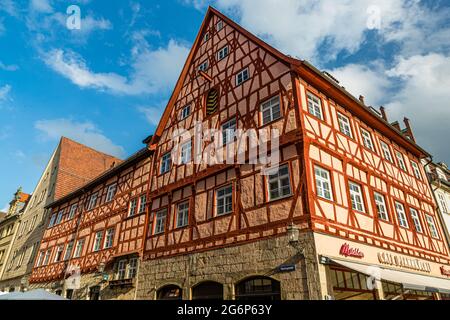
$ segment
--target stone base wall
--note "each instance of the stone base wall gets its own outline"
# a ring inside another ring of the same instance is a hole
[[[9,292],[13,287],[16,292],[20,291],[23,285],[22,286],[23,277],[17,277],[15,278],[13,278],[0,281],[0,291]],[[27,276],[23,276],[26,278],[28,278]]]
[[[235,285],[243,279],[253,276],[267,276],[280,281],[282,299],[293,300],[321,299],[320,284],[318,276],[317,258],[314,246],[313,236],[311,232],[300,233],[300,241],[295,246],[289,245],[286,235],[265,239],[245,244],[166,258],[161,258],[143,261],[139,267],[138,278],[137,299],[156,299],[158,289],[169,284],[175,284],[183,289],[183,299],[191,299],[191,288],[202,281],[215,281],[224,284],[224,299],[229,300],[235,299]],[[285,264],[295,264],[297,270],[288,272],[279,272],[278,267]]]

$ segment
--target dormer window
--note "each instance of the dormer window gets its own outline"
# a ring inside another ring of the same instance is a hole
[[[228,55],[229,51],[228,45],[225,46],[218,51],[217,56],[217,60],[219,61],[226,57]]]

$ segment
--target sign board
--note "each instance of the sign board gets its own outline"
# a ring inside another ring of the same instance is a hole
[[[286,272],[295,271],[296,269],[296,265],[294,264],[288,264],[286,265],[280,265],[278,269],[281,272]]]

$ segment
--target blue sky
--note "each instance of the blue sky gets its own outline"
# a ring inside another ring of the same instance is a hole
[[[194,0],[152,1],[122,0],[71,0],[0,0],[0,209],[4,208],[18,186],[23,186],[25,192],[32,192],[60,136],[64,135],[103,151],[124,158],[143,146],[141,141],[153,131],[173,87],[209,4],[214,6],[285,53],[310,61],[320,68],[331,72],[354,95],[364,94],[367,104],[387,106],[391,121],[400,120],[405,116],[411,119],[418,143],[435,156],[435,160],[450,162],[450,152],[447,140],[449,134],[450,102],[450,8],[447,1],[389,0],[372,1],[294,0],[218,0],[214,1]],[[67,7],[77,4],[81,10],[81,30],[70,30],[66,28]]]

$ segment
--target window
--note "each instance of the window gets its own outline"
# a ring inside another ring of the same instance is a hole
[[[70,209],[68,217],[69,220],[74,218],[77,208],[77,204],[73,204]]]
[[[413,161],[411,161],[411,166],[412,166],[415,177],[420,180],[422,179],[420,171],[417,163]]]
[[[64,245],[63,247],[62,245],[57,247],[55,256],[54,261],[55,263],[60,261],[61,260],[64,247]]]
[[[112,201],[116,192],[117,188],[117,184],[115,182],[114,184],[110,185],[107,190],[106,201],[107,202],[108,202]]]
[[[167,210],[164,209],[156,213],[156,218],[154,234],[159,234],[164,232],[165,230],[165,226],[166,220]]]
[[[273,121],[281,117],[280,100],[279,96],[276,96],[266,101],[261,104],[262,120],[263,125],[264,125]]]
[[[126,271],[126,260],[120,260],[118,263],[118,269],[117,274],[118,280],[120,280],[125,279]]]
[[[351,201],[352,209],[361,212],[365,212],[361,187],[360,185],[352,182],[349,182],[349,188]]]
[[[368,131],[362,128],[361,129],[361,134],[363,141],[364,146],[369,149],[373,151],[374,151],[374,148],[372,140],[371,135]]]
[[[414,208],[410,208],[410,211],[411,215],[415,228],[417,232],[422,233],[422,228],[418,213]]]
[[[223,21],[221,20],[217,22],[216,27],[216,31],[220,31],[223,27]]]
[[[222,125],[222,141],[223,145],[225,145],[234,141],[236,136],[236,120],[237,119],[233,118]]]
[[[192,145],[190,140],[181,145],[181,153],[180,151],[181,164],[186,164],[190,162],[191,160]]]
[[[315,165],[316,192],[319,197],[321,197],[330,200],[332,200],[331,184],[329,171]]]
[[[187,105],[182,108],[180,116],[180,120],[182,120],[186,118],[190,115],[191,106],[189,105]]]
[[[31,232],[33,229],[35,225],[37,219],[37,215],[34,215],[32,219],[29,227],[28,232]]]
[[[389,147],[385,142],[381,141],[380,142],[384,156],[385,159],[391,162],[393,162],[392,156],[391,155]]]
[[[49,261],[51,254],[51,249],[48,249],[45,254],[44,258],[43,265],[47,265]]]
[[[281,166],[280,166],[277,173],[268,176],[269,198],[270,200],[274,200],[282,198],[291,195],[290,179],[288,165],[286,164]]]
[[[337,113],[338,120],[339,126],[341,132],[349,137],[352,137],[352,135],[349,118],[345,116],[340,113]]]
[[[245,81],[249,79],[249,69],[247,68],[245,68],[236,75],[236,86],[238,86],[244,82]]]
[[[321,102],[320,98],[309,92],[307,94],[308,105],[308,109],[309,113],[313,115],[322,120],[323,120],[322,109]]]
[[[398,152],[400,151],[395,151],[396,156],[398,163],[399,167],[404,171],[407,171],[406,168],[404,160],[402,153]]]
[[[388,212],[387,214],[387,209],[384,196],[383,195],[376,192],[374,192],[374,198],[376,206],[378,217],[380,219],[387,221],[389,221]]]
[[[103,231],[97,231],[95,235],[93,249],[94,252],[99,251],[101,247],[101,243],[103,236]]]
[[[137,198],[133,198],[130,202],[129,211],[129,216],[131,216],[135,215],[136,211],[137,203]]]
[[[439,179],[443,181],[447,182],[447,178],[446,175],[441,169],[437,168],[436,167],[436,172],[438,176]]]
[[[67,244],[65,253],[64,258],[65,261],[70,259],[71,254],[73,249],[74,241],[72,241]]]
[[[232,186],[231,184],[229,185],[216,190],[216,211],[217,215],[223,215],[232,212],[232,206],[233,202],[232,197]]]
[[[439,237],[437,229],[435,225],[433,217],[429,215],[425,215],[431,235],[434,238],[439,239]]]
[[[45,254],[45,251],[41,251],[39,254],[36,266],[38,267],[42,265],[43,263],[44,258]]]
[[[203,37],[204,42],[208,41],[210,37],[208,31],[206,34],[205,32],[204,39]]]
[[[438,193],[438,197],[440,205],[441,206],[442,212],[447,213],[448,213],[447,206],[445,199],[445,197],[442,193]]]
[[[129,260],[128,277],[130,279],[134,278],[136,275],[137,274],[138,260],[137,258],[133,258]]]
[[[49,228],[52,227],[55,223],[56,217],[56,213],[52,215],[49,223]]]
[[[103,248],[105,249],[110,248],[113,246],[114,235],[115,231],[114,228],[111,228],[106,231],[106,232],[104,244]]]
[[[55,223],[56,226],[58,224],[61,223],[63,217],[64,211],[65,210],[60,210],[58,213]]]
[[[209,115],[214,114],[218,109],[218,94],[217,90],[213,89],[211,89],[208,93],[206,101],[206,114]]]
[[[226,57],[228,55],[229,51],[228,46],[225,46],[219,50],[217,54],[217,60],[219,61]]]
[[[74,254],[73,258],[77,258],[81,256],[85,240],[83,239],[79,240],[78,240]]]
[[[201,71],[205,72],[208,68],[209,66],[208,60],[203,61],[200,65],[199,64],[198,70]]]
[[[170,170],[171,162],[171,153],[169,152],[162,156],[161,162],[160,173],[162,174],[167,172]]]
[[[96,206],[98,194],[96,193],[95,193],[91,195],[88,206],[87,210],[91,210]]]
[[[176,223],[177,228],[186,226],[187,224],[188,226],[189,208],[189,202],[184,202],[179,204],[178,203],[177,210],[177,225]]]
[[[403,227],[408,228],[408,224],[405,213],[404,207],[401,203],[395,202],[395,205],[397,213],[399,224],[399,225]]]
[[[139,208],[138,213],[141,213],[145,211],[146,205],[146,198],[147,200],[146,194],[142,195],[141,195],[139,199],[140,199],[139,204]]]

